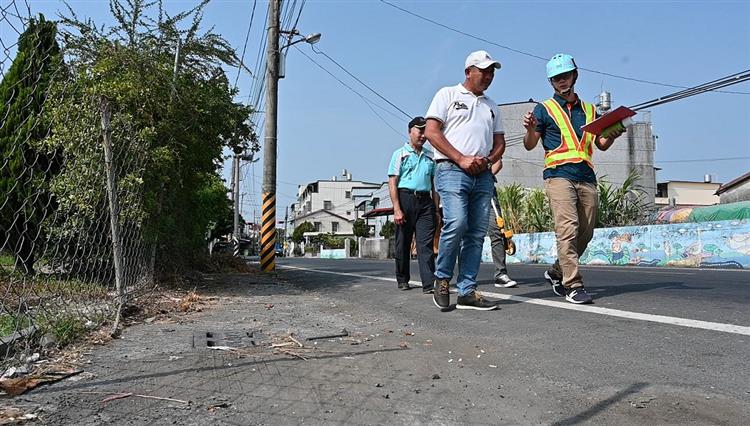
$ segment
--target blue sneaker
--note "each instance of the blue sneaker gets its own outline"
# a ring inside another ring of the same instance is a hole
[[[557,295],[562,297],[566,297],[566,292],[564,286],[563,286],[560,278],[554,277],[548,272],[550,271],[545,271],[544,276],[546,280],[550,283],[552,287],[552,291]]]
[[[592,298],[586,291],[584,287],[581,287],[568,290],[565,298],[568,302],[576,304],[588,304],[593,302]]]

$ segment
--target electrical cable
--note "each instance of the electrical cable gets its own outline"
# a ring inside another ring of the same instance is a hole
[[[317,54],[321,54],[336,65],[347,74],[365,87],[381,99],[400,112],[405,115],[409,120],[413,117],[404,111],[400,108],[387,99],[378,92],[354,75],[339,63],[327,54],[321,50],[317,49],[311,45],[312,50]]]
[[[238,88],[237,87],[242,68],[244,67],[244,60],[247,46],[249,39],[250,34],[252,27],[255,13],[257,2],[257,0],[254,0],[249,23],[246,35],[238,68],[237,73],[234,84],[234,89]]]
[[[738,84],[750,80],[750,70],[745,70],[722,78],[683,90],[638,104],[631,106],[630,109],[635,110],[639,110],[649,108],[700,94],[713,91],[718,88],[726,87],[731,85]]]
[[[711,158],[707,159],[695,159],[675,160],[671,160],[655,161],[655,163],[685,163],[700,162],[723,161],[728,161],[745,160],[750,159],[750,156],[740,156],[738,157]]]
[[[381,106],[374,103],[370,100],[337,77],[310,56],[296,46],[294,46],[297,50],[312,62],[332,77],[341,84],[351,91],[359,96],[368,106],[373,105],[378,107],[388,112]],[[400,136],[402,136],[401,132],[399,132],[394,128],[377,113],[375,114],[390,128],[397,134]]]
[[[535,54],[523,51],[504,45],[491,41],[467,32],[462,31],[398,6],[386,0],[380,0],[380,2],[392,7],[405,13],[448,30],[498,47],[523,55],[547,62],[549,59]],[[686,89],[689,87],[677,85],[652,81],[619,75],[583,67],[578,67],[581,70],[605,76],[641,83],[676,88]],[[750,95],[749,92],[718,91],[716,92],[735,94]]]

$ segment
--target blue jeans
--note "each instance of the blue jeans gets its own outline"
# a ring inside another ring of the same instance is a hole
[[[476,279],[481,261],[482,248],[488,225],[490,202],[494,188],[494,181],[491,172],[487,171],[475,176],[469,175],[452,162],[441,162],[437,164],[435,185],[442,202],[443,227],[441,231],[435,275],[436,279],[452,279],[456,260],[460,259],[457,280],[458,294],[463,297],[473,292],[477,285]]]

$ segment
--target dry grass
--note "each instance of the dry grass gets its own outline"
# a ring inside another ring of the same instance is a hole
[[[203,310],[202,303],[202,298],[198,294],[193,291],[189,291],[185,296],[181,298],[177,305],[179,312],[200,312]]]

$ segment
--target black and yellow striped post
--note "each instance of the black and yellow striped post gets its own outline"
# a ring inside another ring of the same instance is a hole
[[[265,126],[264,131],[264,168],[263,191],[260,241],[261,245],[260,255],[262,272],[271,272],[275,271],[276,213],[276,177],[277,155],[277,117],[279,50],[280,10],[281,0],[271,0],[269,3],[267,49],[266,90]]]
[[[262,215],[261,220],[260,243],[261,247],[260,254],[260,258],[261,270],[265,272],[272,272],[275,268],[275,256],[276,234],[275,224],[276,220],[276,200],[275,193],[263,193]]]

